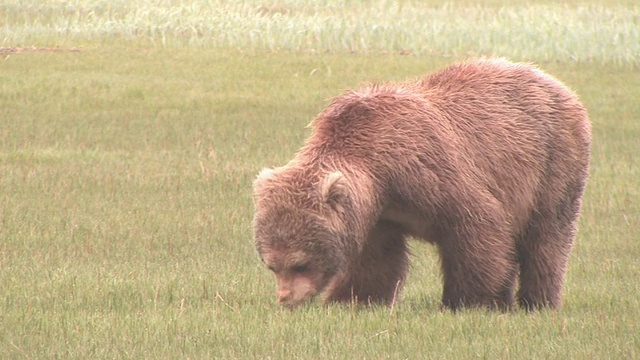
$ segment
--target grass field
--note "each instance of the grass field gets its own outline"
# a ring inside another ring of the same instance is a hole
[[[160,1],[144,32],[137,17],[153,3],[141,0],[105,2],[84,0],[47,2],[7,0],[0,7],[0,359],[203,358],[343,358],[640,359],[640,243],[640,50],[640,8],[632,2],[575,1],[563,6],[547,1],[533,5],[520,1],[488,1],[484,6],[457,4],[426,6],[421,11],[452,17],[467,13],[470,24],[456,23],[441,30],[441,42],[431,47],[428,35],[404,43],[397,27],[386,27],[379,43],[370,31],[392,21],[381,13],[359,31],[367,46],[341,44],[350,36],[327,32],[318,35],[325,47],[300,43],[272,32],[274,42],[220,42],[215,29],[193,37],[180,33],[177,24],[220,4],[216,1]],[[441,285],[435,248],[413,243],[413,266],[402,300],[394,309],[310,305],[291,313],[276,306],[274,280],[258,261],[251,239],[251,182],[262,167],[282,164],[292,157],[310,131],[304,127],[327,103],[327,99],[363,82],[412,78],[434,70],[462,57],[486,53],[534,61],[576,90],[589,110],[594,132],[592,171],[584,203],[578,239],[570,263],[563,307],[559,311],[496,313],[473,309],[454,314],[439,311]],[[339,22],[342,8],[369,16],[377,6],[400,19],[406,12],[393,1],[332,1],[329,6],[294,0],[268,3],[230,3],[226,17],[245,16],[245,23],[262,11],[260,26],[279,27],[285,17]],[[556,18],[556,27],[539,27],[529,35],[534,47],[515,36],[521,20],[534,13],[540,18]],[[465,26],[484,27],[487,14],[502,13],[492,25],[495,35],[486,47],[480,40],[454,41],[472,33]],[[594,18],[591,36],[585,26],[584,11]],[[139,31],[101,31],[104,25]],[[562,47],[553,46],[556,37],[564,41]],[[165,24],[166,33],[151,31]],[[422,8],[416,2],[403,9]],[[485,18],[469,14],[478,9]],[[540,42],[545,31],[551,40]],[[401,20],[414,24],[416,17]]]
[[[72,42],[82,39],[136,38],[164,46],[232,47],[247,50],[269,49],[273,51],[340,52],[350,51],[363,53],[402,52],[420,55],[457,57],[473,55],[508,54],[514,57],[552,61],[568,59],[582,62],[631,63],[638,64],[640,45],[639,5],[634,1],[612,3],[606,0],[561,2],[544,0],[535,2],[486,0],[478,2],[465,1],[451,2],[423,1],[364,0],[341,0],[225,1],[221,0],[105,1],[92,0],[46,1],[6,0],[3,6],[4,22],[0,28],[4,34],[0,41],[33,45],[63,40]]]

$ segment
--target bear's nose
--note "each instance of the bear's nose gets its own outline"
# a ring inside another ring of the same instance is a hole
[[[277,294],[277,300],[278,304],[283,305],[285,305],[291,300],[292,296],[291,290],[287,289],[278,289]]]

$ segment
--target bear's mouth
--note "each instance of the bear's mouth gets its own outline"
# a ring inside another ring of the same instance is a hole
[[[299,298],[282,301],[278,298],[278,304],[284,308],[292,310],[308,304],[313,304],[315,299],[316,299],[318,294],[314,292],[311,292]]]

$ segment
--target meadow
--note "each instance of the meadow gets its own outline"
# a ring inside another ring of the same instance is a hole
[[[10,0],[0,3],[0,359],[256,358],[491,359],[640,359],[640,243],[640,7],[632,1],[593,0],[558,3],[552,1],[418,2],[359,0],[243,2],[185,0],[143,1],[34,1]],[[412,269],[400,302],[393,307],[322,306],[317,302],[291,312],[275,305],[275,281],[259,261],[253,247],[251,183],[261,168],[286,163],[310,133],[306,125],[335,96],[364,82],[412,79],[465,57],[495,55],[535,62],[574,89],[588,108],[593,126],[592,166],[576,243],[571,259],[561,310],[501,313],[470,309],[455,314],[440,311],[441,282],[436,250],[429,246],[413,242]]]

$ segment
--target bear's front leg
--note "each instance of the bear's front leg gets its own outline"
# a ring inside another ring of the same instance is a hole
[[[387,221],[380,221],[370,232],[362,251],[339,283],[329,291],[326,301],[345,302],[365,304],[383,304],[390,305],[395,301],[401,289],[407,274],[409,266],[409,252],[402,227],[395,223]]]

